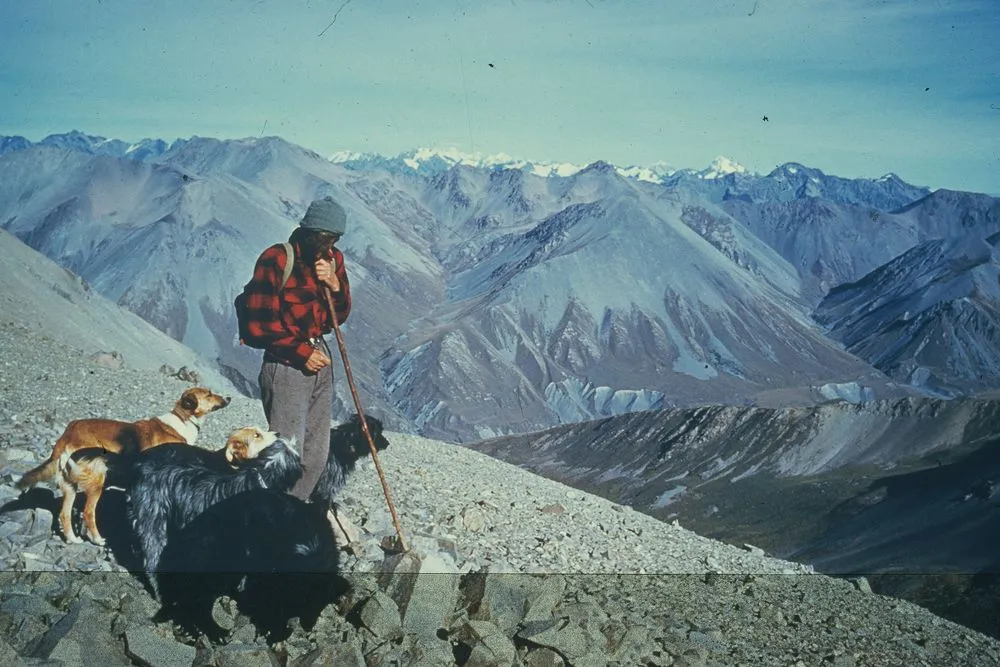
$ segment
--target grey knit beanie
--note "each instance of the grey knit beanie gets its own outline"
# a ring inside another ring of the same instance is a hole
[[[323,198],[313,201],[308,208],[300,224],[301,227],[329,232],[341,235],[346,231],[347,222],[346,213],[342,207],[330,195]]]

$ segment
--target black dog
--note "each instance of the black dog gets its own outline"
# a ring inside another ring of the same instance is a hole
[[[333,509],[335,497],[345,484],[347,475],[355,469],[358,460],[370,455],[371,449],[364,434],[360,418],[355,414],[346,422],[330,430],[329,452],[326,466],[310,497],[311,502],[324,504],[328,509]],[[367,425],[377,451],[382,451],[388,447],[389,441],[383,436],[383,425],[381,421],[371,416],[366,416]]]
[[[222,450],[213,452],[186,445],[165,445],[145,451],[137,457],[131,471],[131,482],[128,488],[128,509],[147,577],[154,594],[158,595],[154,574],[157,570],[161,555],[173,533],[185,526],[209,507],[240,492],[265,488],[288,491],[301,476],[302,471],[298,456],[283,440],[275,440],[253,457],[235,461],[227,461]]]
[[[297,616],[305,630],[311,630],[324,608],[345,593],[349,585],[338,574],[338,551],[323,505],[303,502],[281,491],[258,489],[239,493],[210,506],[183,528],[172,533],[160,560],[157,574],[162,606],[155,620],[174,620],[189,636],[203,634],[216,643],[224,640],[226,633],[212,618],[212,607],[216,598],[226,594],[236,599],[240,611],[248,616],[259,632],[270,642],[282,641],[290,635],[289,621]]]

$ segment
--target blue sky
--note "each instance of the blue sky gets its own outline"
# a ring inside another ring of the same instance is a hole
[[[793,160],[845,177],[876,177],[891,171],[915,184],[1000,194],[1000,2],[993,0],[495,0],[487,1],[303,0],[0,0],[0,135],[21,135],[33,140],[70,129],[130,141],[152,136],[170,140],[194,135],[233,138],[276,135],[325,155],[341,149],[395,154],[414,147],[453,147],[465,152],[504,153],[520,158],[585,163],[600,159],[624,166],[664,162],[676,167],[704,168],[718,155],[728,156],[759,173]]]

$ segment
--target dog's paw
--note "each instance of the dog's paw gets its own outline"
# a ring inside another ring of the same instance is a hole
[[[63,536],[66,543],[71,544],[79,544],[83,543],[83,539],[78,536],[74,534],[68,534]]]
[[[99,535],[97,536],[90,536],[90,541],[94,544],[102,547],[106,546],[106,539]]]

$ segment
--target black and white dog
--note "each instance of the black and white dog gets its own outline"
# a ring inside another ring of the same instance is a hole
[[[213,602],[222,595],[229,595],[237,601],[238,607],[269,642],[284,641],[290,634],[289,621],[297,616],[305,630],[311,629],[324,608],[338,599],[350,587],[338,573],[338,550],[326,516],[326,509],[319,503],[306,503],[283,492],[271,489],[256,489],[239,493],[212,505],[180,530],[172,533],[159,562],[157,575],[162,607],[155,620],[172,620],[191,636],[206,635],[214,644],[224,640],[227,632],[212,619]]]
[[[147,577],[153,592],[157,594],[155,577],[160,557],[172,534],[189,523],[209,507],[242,491],[264,488],[287,492],[302,475],[298,455],[273,433],[247,427],[236,431],[230,437],[226,449],[215,452],[179,445],[164,445],[141,453],[130,468],[130,479],[127,485],[129,515],[138,544]],[[330,447],[326,466],[310,498],[311,503],[336,512],[335,498],[359,460],[371,452],[358,416],[354,415],[348,421],[330,430]],[[365,419],[377,450],[383,450],[390,444],[383,434],[383,424],[376,418],[369,416]],[[245,440],[249,443],[237,456],[225,454]]]
[[[131,468],[131,479],[127,489],[128,499],[128,512],[142,558],[144,570],[154,594],[158,594],[154,574],[157,570],[161,554],[174,533],[188,524],[208,508],[226,499],[248,490],[267,488],[287,492],[301,476],[302,470],[298,455],[287,443],[269,432],[264,432],[267,444],[254,456],[237,461],[228,461],[218,453],[184,445],[165,445],[145,451],[136,458]]]
[[[348,474],[354,471],[359,460],[370,455],[371,449],[364,434],[360,418],[355,413],[344,423],[330,430],[329,451],[326,466],[310,497],[310,501],[324,504],[329,509],[333,509],[335,497],[345,484]],[[388,447],[389,441],[383,436],[383,423],[376,418],[366,415],[367,426],[377,451],[382,451]]]
[[[330,430],[329,451],[326,466],[310,497],[310,502],[321,504],[331,511],[332,517],[331,524],[341,548],[358,539],[358,531],[351,520],[339,508],[335,501],[337,495],[344,485],[349,474],[354,471],[359,460],[371,454],[371,448],[364,434],[360,418],[355,413],[349,420]],[[383,425],[381,421],[371,416],[365,416],[368,430],[377,451],[382,451],[388,447],[389,442],[383,434]]]
[[[372,451],[356,414],[330,431],[329,451],[326,466],[307,504],[285,493],[279,485],[241,492],[205,508],[200,514],[170,534],[157,565],[156,584],[162,604],[157,620],[173,620],[189,635],[205,634],[212,642],[221,642],[227,633],[212,619],[211,612],[215,599],[229,594],[268,642],[281,641],[289,636],[288,622],[297,616],[305,630],[312,628],[323,609],[347,591],[347,582],[338,575],[338,545],[326,511],[336,511],[335,498],[360,460]],[[381,421],[370,416],[365,419],[377,451],[388,448]]]

